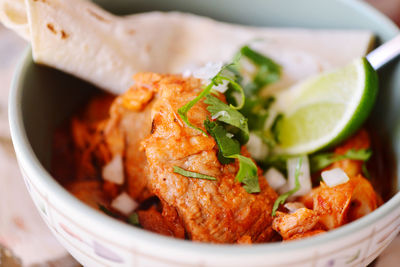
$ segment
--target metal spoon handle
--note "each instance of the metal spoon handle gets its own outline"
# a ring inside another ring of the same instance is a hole
[[[375,70],[377,70],[395,58],[400,55],[400,35],[397,35],[396,37],[380,46],[371,52],[366,56],[367,59]]]

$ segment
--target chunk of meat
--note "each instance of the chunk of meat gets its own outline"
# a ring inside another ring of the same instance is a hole
[[[370,182],[361,175],[363,161],[346,159],[333,163],[325,169],[340,168],[346,172],[350,179],[347,183],[341,184],[334,187],[329,187],[322,182],[319,187],[314,188],[310,193],[298,199],[307,207],[313,210],[318,217],[319,224],[323,226],[324,230],[331,230],[366,215],[376,209],[381,202],[380,198],[376,193]],[[351,149],[357,150],[370,148],[370,142],[368,134],[364,129],[360,131],[335,149],[335,153],[343,155]],[[290,237],[284,236],[285,240],[291,240],[301,238],[312,235],[322,233],[320,229],[314,229],[304,234],[294,235]],[[315,218],[312,214],[308,220]],[[274,220],[274,225],[279,222]],[[284,215],[288,218],[289,215]]]
[[[79,181],[84,181],[88,180],[101,181],[102,175],[102,168],[113,159],[115,155],[120,154],[123,159],[124,176],[125,180],[124,184],[120,186],[108,181],[103,182],[102,187],[108,198],[114,198],[123,188],[136,201],[141,202],[153,195],[148,187],[147,178],[148,173],[146,156],[143,150],[140,150],[140,143],[146,136],[150,134],[151,126],[150,112],[151,108],[150,104],[154,96],[154,92],[150,90],[153,86],[146,84],[140,85],[140,76],[136,85],[122,95],[116,98],[110,95],[100,95],[92,98],[83,111],[71,119],[70,128],[70,139],[66,136],[61,136],[56,140],[62,140],[54,147],[64,147],[62,156],[68,159],[73,152],[74,163],[68,163],[68,169],[65,165],[56,166],[56,171],[64,182],[69,184],[71,175],[67,178],[67,174],[71,174]],[[157,75],[153,74],[152,82],[157,82]],[[70,170],[61,172],[62,168]],[[147,82],[152,79],[147,76]],[[69,144],[66,140],[73,140]]]
[[[348,222],[347,216],[347,212],[350,205],[351,200],[354,189],[354,185],[348,181],[347,183],[343,184],[333,187],[328,187],[322,182],[318,190],[315,190],[313,194],[313,209],[320,217],[320,221],[326,229],[333,229],[338,227]]]
[[[86,204],[92,207],[92,208],[99,209],[99,205],[107,207],[109,202],[109,200],[102,190],[100,182],[96,181],[75,181],[71,183],[66,187],[68,191],[80,200]]]
[[[183,224],[183,223],[176,210],[174,207],[170,206],[166,203],[162,203],[162,215],[164,219],[164,220],[168,226],[173,232],[175,237],[181,238],[185,238],[185,230]]]
[[[248,245],[252,244],[251,236],[245,235],[241,237],[237,242],[237,244]]]
[[[176,213],[174,214],[173,210],[167,208],[167,209],[163,208],[163,212],[162,214],[158,211],[157,211],[155,207],[151,207],[150,209],[146,210],[139,210],[137,213],[139,217],[139,222],[142,227],[147,230],[164,235],[184,239],[185,235],[185,232],[183,227],[180,223]]]
[[[153,195],[149,189],[148,184],[148,170],[146,157],[144,151],[140,150],[140,143],[150,132],[151,128],[150,107],[146,107],[143,111],[139,112],[125,108],[121,99],[123,98],[118,98],[114,103],[110,112],[110,119],[104,125],[102,132],[105,144],[111,155],[110,159],[117,155],[121,155],[123,160],[124,173],[126,192],[133,198],[139,202],[141,202]]]
[[[150,134],[151,128],[151,104],[156,92],[152,90],[161,78],[158,74],[148,73],[146,74],[139,74],[135,76],[136,84],[122,95],[116,98],[110,109],[109,118],[102,124],[98,126],[97,132],[101,135],[104,147],[97,146],[98,150],[102,148],[108,150],[110,155],[106,160],[105,158],[103,165],[110,161],[115,155],[122,155],[123,161],[126,190],[130,196],[140,203],[153,195],[148,185],[148,167],[145,152],[140,149],[140,144],[143,139]]]
[[[374,210],[379,206],[380,200],[379,196],[377,195],[370,182],[359,174],[355,177],[352,177],[347,183],[341,184],[334,187],[329,187],[323,183],[318,187],[313,189],[311,193],[299,199],[306,205],[306,206],[313,209],[320,217],[320,223],[328,230],[336,228],[348,222],[353,221],[366,215]]]
[[[348,213],[348,217],[349,221],[353,221],[366,215],[378,208],[380,200],[374,189],[369,181],[360,175],[352,178],[350,181],[354,186],[354,190],[352,196],[350,206]]]
[[[314,210],[321,215],[321,220],[327,229],[333,229],[363,216],[375,210],[379,205],[379,197],[376,193],[370,182],[362,176],[362,169],[363,161],[357,160],[346,159],[333,163],[325,169],[341,168],[350,178],[349,182],[331,188],[322,183],[321,186],[312,190],[313,202]],[[335,149],[335,153],[342,155],[352,149],[357,150],[370,148],[370,139],[368,134],[365,130],[361,130]],[[309,206],[309,198],[305,197],[302,200]]]
[[[152,133],[143,143],[150,169],[149,182],[154,192],[162,201],[175,209],[183,222],[186,231],[191,240],[220,243],[235,243],[244,236],[249,236],[252,242],[262,242],[267,241],[273,236],[271,212],[272,207],[277,195],[269,186],[264,178],[260,174],[259,179],[261,192],[257,194],[248,194],[239,182],[235,181],[235,176],[238,170],[238,162],[225,165],[221,165],[217,158],[217,147],[213,138],[187,126],[178,115],[177,110],[198,95],[202,88],[200,80],[192,78],[185,79],[177,75],[164,75],[155,86],[158,96],[152,108]],[[188,113],[188,117],[191,123],[204,129],[203,122],[209,115],[205,105],[201,100]],[[187,170],[213,176],[218,181],[212,181],[185,177],[173,172],[173,166],[178,166]],[[141,83],[147,83],[143,79]],[[241,151],[246,154],[245,150]]]
[[[276,216],[273,221],[273,226],[272,224],[273,229],[279,233],[285,241],[286,240],[290,239],[295,235],[299,236],[309,232],[317,228],[322,229],[318,225],[320,219],[316,212],[312,210],[305,208],[300,208],[293,213],[289,214],[281,212],[276,212]]]
[[[322,233],[325,230],[331,230],[366,215],[376,209],[379,205],[379,199],[369,181],[364,178],[360,175],[352,178],[346,183],[332,187],[328,187],[323,183],[312,191],[309,195],[302,198],[306,206],[310,206],[310,201],[312,200],[312,209],[300,208],[290,215],[282,212],[277,212],[277,217],[274,218],[273,224],[273,228],[281,235],[284,240],[291,240],[303,238]]]
[[[351,149],[356,150],[366,149],[370,148],[370,139],[368,134],[366,130],[362,129],[353,136],[347,140],[341,145],[337,147],[334,151],[334,153],[339,155],[343,155]],[[341,168],[349,177],[354,177],[362,173],[362,166],[364,163],[363,161],[359,160],[343,159],[345,160],[338,161],[332,164],[325,169]]]
[[[113,199],[117,197],[118,196],[120,192],[119,187],[118,185],[112,182],[108,181],[104,181],[102,187],[103,191],[107,196],[109,199]]]
[[[107,94],[100,94],[102,95],[97,95],[91,99],[83,111],[79,113],[79,115],[73,117],[70,122],[70,133],[72,144],[68,144],[73,147],[72,151],[73,157],[75,161],[73,166],[67,166],[74,170],[74,176],[79,180],[98,179],[100,171],[99,168],[103,161],[107,160],[110,156],[108,149],[105,149],[101,132],[99,129],[104,121],[108,116],[108,111],[111,104],[115,97]],[[66,158],[70,157],[70,154],[63,154]]]

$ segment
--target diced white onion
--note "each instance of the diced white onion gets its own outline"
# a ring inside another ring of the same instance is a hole
[[[216,75],[218,74],[218,73],[221,69],[223,65],[222,62],[216,62],[218,63],[213,62],[209,62],[203,67],[198,69],[193,72],[193,76],[197,78],[202,79],[207,81],[211,79]]]
[[[275,191],[286,184],[286,180],[283,174],[275,168],[272,167],[268,169],[268,170],[264,175],[267,181],[271,188],[273,188]]]
[[[127,193],[123,192],[118,196],[111,202],[111,207],[125,215],[129,215],[131,213],[138,207],[138,203],[130,197]]]
[[[268,146],[265,144],[263,142],[260,137],[253,133],[250,133],[248,142],[246,145],[247,148],[252,157],[257,160],[264,160],[268,154],[269,152]]]
[[[322,178],[326,185],[330,187],[334,187],[341,184],[345,183],[349,181],[349,178],[347,174],[340,168],[335,168],[330,170],[324,171],[321,174]]]
[[[312,187],[311,178],[310,174],[309,161],[307,156],[303,156],[302,159],[302,163],[300,169],[299,180],[300,184],[300,188],[297,192],[293,194],[291,198],[298,196],[302,196],[307,194],[307,193],[311,191]],[[284,193],[291,190],[296,187],[295,186],[295,176],[296,168],[301,157],[296,157],[292,158],[289,158],[287,161],[288,179],[287,183],[280,191],[280,193]]]
[[[183,70],[182,76],[183,78],[187,78],[191,76],[192,76],[192,71],[188,69],[184,71]]]
[[[235,136],[233,134],[228,132],[227,134],[226,132],[226,136],[229,138],[231,138]]]
[[[110,162],[103,167],[102,172],[102,176],[104,180],[107,180],[116,184],[121,185],[124,183],[124,171],[122,157],[120,154],[118,154],[114,156],[114,157]]]
[[[226,116],[229,114],[225,111],[221,111],[217,112],[214,116],[212,116],[213,121],[214,120],[222,116]]]
[[[291,214],[295,212],[299,209],[301,208],[305,208],[304,204],[300,202],[288,202],[284,204],[284,206],[289,212],[289,214]]]

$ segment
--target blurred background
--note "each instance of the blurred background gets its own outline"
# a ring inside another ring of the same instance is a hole
[[[49,267],[53,266],[62,267],[72,267],[79,266],[67,252],[55,240],[35,209],[21,178],[11,142],[7,116],[7,103],[9,88],[12,81],[12,75],[22,52],[28,45],[14,33],[6,29],[0,24],[0,149],[0,267],[23,266]],[[400,258],[400,237],[398,237],[372,265],[378,267],[386,267],[399,266]],[[365,0],[387,15],[400,26],[400,0]]]

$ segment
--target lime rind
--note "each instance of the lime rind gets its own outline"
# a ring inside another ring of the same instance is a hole
[[[365,74],[365,88],[362,95],[360,104],[354,109],[352,118],[356,118],[356,119],[348,121],[344,127],[342,132],[335,138],[331,140],[331,142],[327,143],[327,147],[333,146],[339,143],[349,137],[357,131],[362,125],[369,116],[370,112],[371,112],[376,100],[378,92],[378,76],[376,72],[366,58],[362,58],[362,65],[364,66]]]

